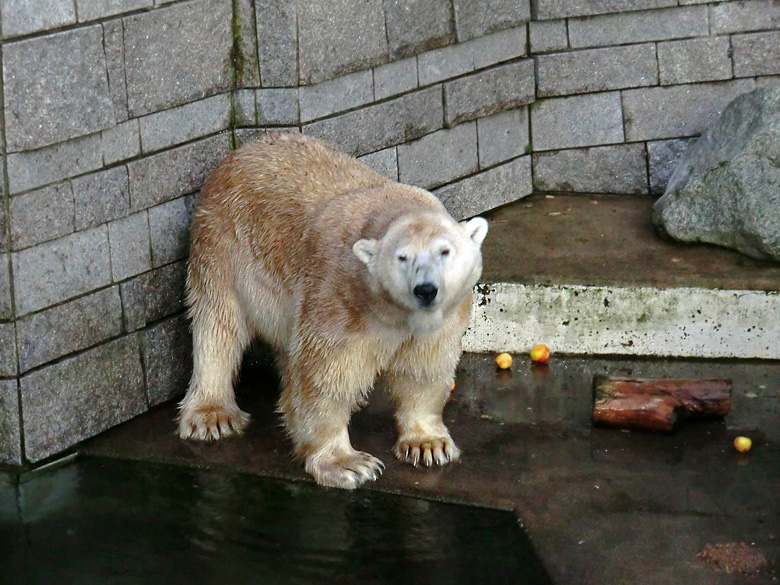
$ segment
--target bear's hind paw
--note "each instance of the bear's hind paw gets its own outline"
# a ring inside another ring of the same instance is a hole
[[[427,467],[434,465],[442,465],[458,460],[461,452],[449,436],[448,436],[444,437],[410,439],[399,439],[394,448],[395,455],[402,462],[410,463],[416,467],[421,464]]]
[[[210,407],[202,407],[190,410],[185,408],[181,411],[179,418],[179,436],[183,439],[191,439],[208,441],[221,439],[233,435],[240,435],[249,422],[250,415],[242,411],[237,406],[231,409],[220,407],[212,406]]]
[[[314,455],[306,459],[306,471],[311,474],[319,485],[347,489],[355,489],[365,482],[378,480],[384,470],[385,466],[381,460],[365,452],[353,451],[352,453],[327,457]]]

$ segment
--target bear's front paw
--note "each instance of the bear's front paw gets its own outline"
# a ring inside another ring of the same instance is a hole
[[[428,468],[434,464],[441,465],[458,460],[461,452],[449,435],[441,437],[401,437],[395,445],[394,452],[398,460],[417,466],[421,463]]]
[[[179,435],[182,439],[215,440],[237,434],[241,434],[249,421],[250,415],[242,411],[236,406],[229,408],[218,406],[210,406],[194,408],[185,407],[181,410],[179,418]]]
[[[382,461],[367,453],[354,450],[348,453],[330,454],[317,453],[307,458],[305,468],[308,473],[312,475],[319,485],[347,489],[354,489],[367,481],[375,481],[380,477],[385,467]]]

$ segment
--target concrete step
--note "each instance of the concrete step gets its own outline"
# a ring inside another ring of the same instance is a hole
[[[780,265],[756,261],[729,250],[710,245],[672,243],[659,238],[651,223],[652,198],[628,196],[537,194],[485,214],[491,228],[483,248],[484,268],[481,282],[474,294],[474,310],[463,348],[470,352],[525,352],[538,343],[545,343],[555,352],[569,354],[670,356],[676,357],[780,359]]]

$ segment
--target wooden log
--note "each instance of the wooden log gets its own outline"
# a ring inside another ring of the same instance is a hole
[[[680,418],[686,416],[704,417],[709,416],[724,416],[729,412],[730,406],[732,384],[730,380],[718,379],[640,379],[617,377],[596,376],[594,380],[594,403],[592,417],[594,423],[625,428],[637,428],[661,431],[671,431]]]

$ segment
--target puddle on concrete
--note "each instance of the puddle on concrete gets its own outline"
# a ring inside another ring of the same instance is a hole
[[[253,476],[129,461],[84,457],[62,467],[20,477],[0,473],[0,540],[3,559],[0,583],[19,585],[46,583],[89,584],[222,583],[241,584],[418,583],[444,584],[503,583],[542,584],[551,583],[513,513],[430,501],[375,492],[326,490],[307,483],[283,482]]]
[[[464,354],[459,369],[457,382],[461,391],[460,406],[474,415],[505,423],[558,426],[574,431],[592,432],[591,417],[593,402],[592,389],[594,376],[617,376],[641,378],[715,378],[732,380],[731,412],[719,422],[726,432],[733,434],[744,432],[776,444],[780,443],[780,360],[725,360],[582,356],[555,356],[547,363],[533,365],[527,355],[517,355],[512,370],[497,371],[492,354]]]

